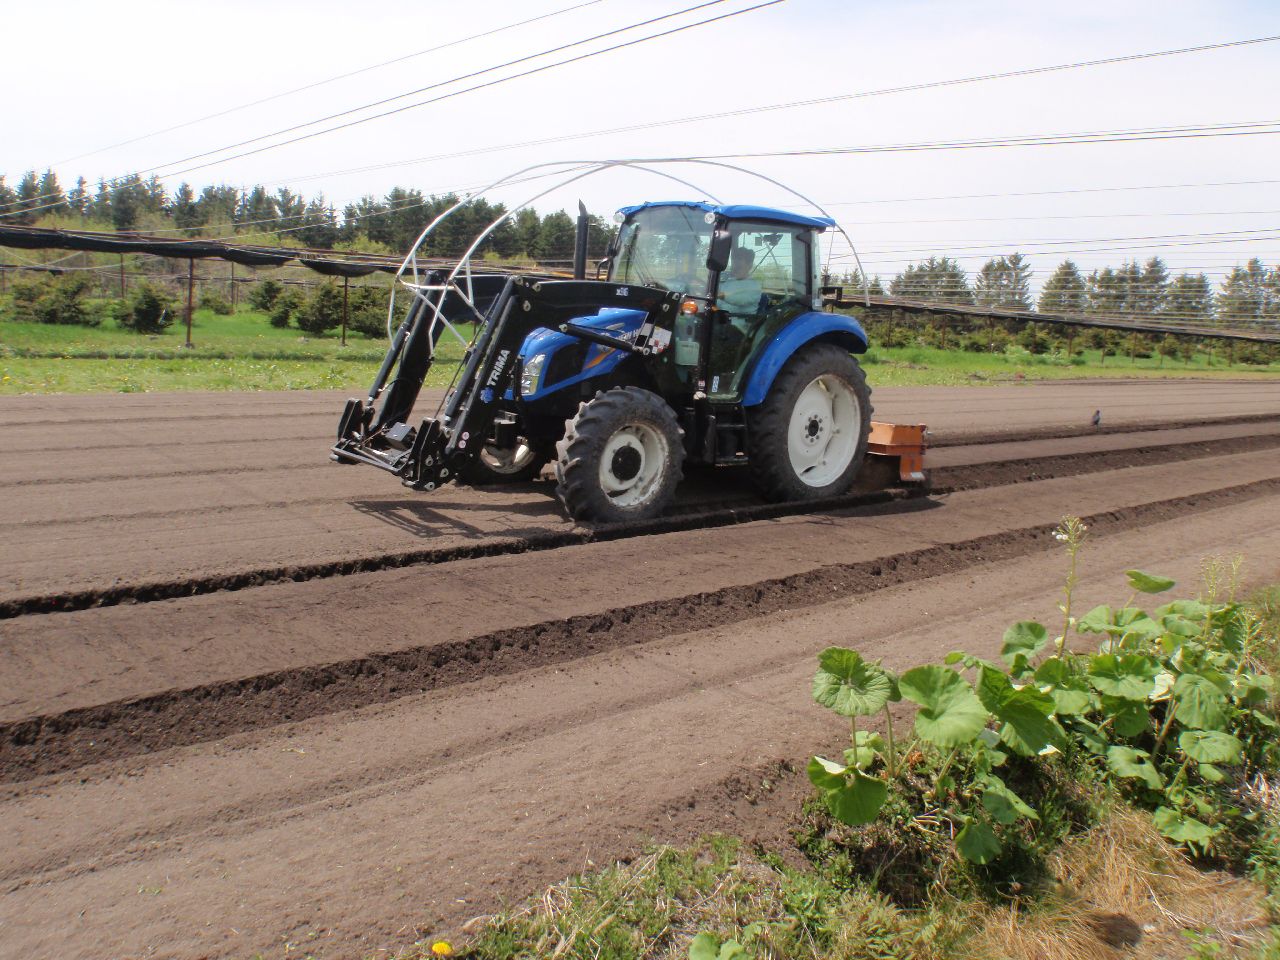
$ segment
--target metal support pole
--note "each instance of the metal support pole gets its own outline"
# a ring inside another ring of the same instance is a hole
[[[343,292],[343,309],[341,333],[341,345],[346,347],[346,339],[348,320],[348,302],[349,278],[344,275]]]
[[[189,259],[189,270],[187,290],[186,319],[186,341],[183,347],[190,348],[193,346],[192,339],[192,329],[194,294],[194,259]]]
[[[120,284],[120,298],[123,299],[127,296],[124,258],[123,254],[120,254],[119,260],[120,264],[119,276]]]

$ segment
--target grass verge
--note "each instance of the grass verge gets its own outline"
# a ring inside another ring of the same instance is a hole
[[[193,348],[184,348],[185,328],[179,323],[160,334],[141,335],[107,324],[93,328],[0,321],[0,394],[139,392],[210,390],[351,389],[368,387],[385,352],[385,341],[352,335],[344,347],[336,334],[309,338],[293,328],[273,328],[262,313],[243,310],[227,317],[198,309],[193,317]],[[1054,379],[1103,378],[1176,378],[1270,379],[1280,375],[1280,367],[1228,366],[1223,358],[1196,357],[1190,365],[1153,358],[1103,357],[1095,350],[1070,363],[1052,354],[1035,356],[1016,348],[1005,354],[982,354],[920,346],[874,349],[862,358],[873,386],[993,384]],[[454,363],[461,357],[461,345],[447,336],[441,342],[441,362],[431,371],[427,386],[444,386],[452,376]]]

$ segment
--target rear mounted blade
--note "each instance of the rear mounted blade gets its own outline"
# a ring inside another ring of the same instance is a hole
[[[894,424],[872,420],[868,440],[867,456],[855,482],[854,489],[860,491],[875,491],[893,487],[904,487],[926,492],[929,488],[929,477],[924,463],[928,432],[925,424]]]

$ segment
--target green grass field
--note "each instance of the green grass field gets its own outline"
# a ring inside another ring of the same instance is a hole
[[[386,340],[350,335],[344,347],[336,334],[315,338],[294,329],[273,328],[262,313],[245,310],[228,317],[197,309],[193,319],[192,348],[184,348],[185,328],[180,322],[159,335],[140,335],[106,323],[96,328],[51,325],[0,320],[0,394],[124,392],[208,390],[349,389],[368,386],[384,354]],[[896,348],[874,348],[862,359],[873,385],[989,384],[1045,379],[1162,377],[1271,378],[1280,374],[1280,366],[1227,365],[1225,354],[1197,356],[1191,363],[1155,358],[1104,357],[1092,350],[1070,362],[1058,355],[1034,356],[1016,349],[1006,354],[985,354],[916,346]],[[461,355],[461,345],[447,335],[441,342],[441,361],[430,374],[428,386],[445,385]]]

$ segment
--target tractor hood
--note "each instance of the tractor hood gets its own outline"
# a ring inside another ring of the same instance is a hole
[[[523,401],[534,401],[590,378],[610,372],[627,354],[614,348],[587,342],[577,337],[554,330],[542,329],[528,335],[519,353],[523,372],[520,395]],[[624,339],[638,331],[647,316],[643,310],[605,307],[595,314],[575,318],[570,322],[581,327],[599,330]]]

